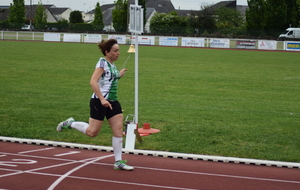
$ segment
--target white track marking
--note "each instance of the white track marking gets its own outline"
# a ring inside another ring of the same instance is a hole
[[[17,171],[19,172],[12,173],[1,175],[0,174],[0,178],[5,177],[16,175],[25,173],[22,171]]]
[[[158,185],[146,184],[142,183],[126,182],[110,180],[100,179],[93,178],[79,177],[69,176],[70,178],[79,179],[94,181],[109,182],[107,183],[117,184],[115,183],[129,185],[142,186],[141,188],[142,190],[142,187],[152,187],[159,188],[179,190],[200,190],[198,189],[184,188],[176,187],[166,186]]]
[[[24,154],[34,152],[44,151],[52,149],[56,149],[53,147],[50,148],[38,149],[28,151],[18,152],[20,154]]]
[[[0,161],[0,165],[8,166],[13,167],[17,167],[17,166],[19,163],[19,165],[22,164],[20,165],[25,164],[34,164],[38,162],[34,160],[20,159],[12,159],[12,161]],[[12,165],[13,164],[17,164],[17,165]]]
[[[49,190],[53,190],[58,184],[72,173],[82,168],[82,167],[86,167],[85,166],[97,161],[110,157],[115,156],[113,155],[109,155],[105,156],[99,157],[95,159],[85,163],[71,170],[62,176],[53,183],[48,189]]]
[[[36,158],[40,159],[53,160],[62,161],[76,163],[80,162],[84,162],[95,159],[93,158],[89,158],[81,160],[74,160],[70,159],[58,158],[50,157],[40,156],[30,155],[26,155],[14,153],[8,153],[0,152],[0,154],[5,154],[4,156],[8,155],[17,156],[25,157]]]
[[[261,178],[242,176],[238,176],[222,174],[205,173],[201,172],[195,172],[187,171],[175,170],[167,169],[153,168],[145,167],[133,166],[137,169],[152,170],[170,172],[182,173],[198,175],[205,175],[215,177],[223,177],[240,179],[264,181],[277,182],[285,183],[300,184],[300,181],[295,181],[265,178]],[[39,175],[55,176],[58,177],[62,175],[36,172],[35,171],[51,168],[58,167],[70,164],[78,163],[90,160],[94,161],[96,159],[94,158],[90,158],[83,160],[75,160],[56,158],[38,156],[30,155],[21,155],[12,153],[8,153],[0,152],[0,154],[10,155],[31,157],[43,159],[54,160],[66,161],[69,163],[66,163],[55,165],[24,171],[16,170],[10,170],[15,173],[3,175],[0,175],[0,178],[3,177],[25,173],[29,173]],[[124,182],[118,182],[101,179],[88,178],[72,176],[67,176],[70,178],[83,179],[95,181],[104,181],[114,183],[132,184],[134,183]],[[146,184],[141,184],[137,183],[134,185],[145,186],[150,186],[152,185]],[[110,165],[112,164],[100,163],[94,163],[92,164],[103,165]],[[6,169],[1,169],[0,167],[0,170],[8,170]],[[175,188],[172,189],[176,189],[176,186]]]
[[[200,175],[202,175],[218,177],[236,178],[239,179],[257,180],[262,181],[269,181],[276,182],[291,183],[300,184],[300,181],[291,181],[287,180],[273,179],[263,178],[255,177],[239,176],[231,175],[221,174],[207,173],[199,172],[183,171],[179,170],[163,169],[156,168],[140,167],[134,167],[137,168],[152,170],[168,172],[181,173],[191,174]]]
[[[82,153],[79,151],[71,151],[67,153],[57,154],[53,155],[56,157],[59,157],[68,155]]]
[[[13,175],[17,175],[23,173],[34,173],[34,171],[42,170],[47,169],[58,167],[77,163],[80,161],[68,161],[70,162],[55,165],[47,166],[39,168],[31,169],[32,170],[23,171],[15,170],[15,173],[6,174],[2,175],[0,175],[0,179],[2,177],[12,176]]]

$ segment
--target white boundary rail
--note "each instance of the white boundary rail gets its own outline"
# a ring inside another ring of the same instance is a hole
[[[196,160],[208,161],[217,162],[232,163],[252,165],[277,167],[290,168],[300,169],[300,163],[290,162],[273,161],[267,160],[251,159],[243,158],[229,157],[215,156],[205,155],[189,154],[169,152],[161,151],[139,150],[137,149],[133,150],[129,150],[123,149],[123,152],[127,154],[143,155],[148,156],[162,157],[171,158],[183,159]],[[78,149],[93,150],[98,151],[113,152],[112,147],[101,146],[82,144],[62,142],[51,141],[34,139],[26,139],[20,138],[6,137],[0,136],[0,142],[8,142],[24,144],[37,145],[48,146],[69,148]]]

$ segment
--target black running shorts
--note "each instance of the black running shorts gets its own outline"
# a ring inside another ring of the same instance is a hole
[[[122,109],[120,104],[119,101],[109,101],[109,102],[112,106],[113,109],[112,110],[108,107],[106,107],[102,106],[101,102],[99,99],[95,98],[91,98],[90,103],[90,118],[98,120],[103,121],[105,116],[108,120],[109,119],[116,115],[121,114],[122,114]]]

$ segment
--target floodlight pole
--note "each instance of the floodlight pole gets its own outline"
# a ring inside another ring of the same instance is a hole
[[[136,31],[135,36],[135,123],[139,124],[138,123],[138,34]],[[135,0],[135,5],[138,6],[138,0]]]

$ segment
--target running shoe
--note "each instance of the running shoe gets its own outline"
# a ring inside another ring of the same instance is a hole
[[[131,171],[135,168],[126,164],[127,161],[125,160],[121,160],[116,162],[115,161],[114,168],[116,170],[122,170]]]
[[[74,122],[74,118],[71,117],[66,120],[59,123],[56,130],[59,132],[63,129],[71,129],[71,123]]]

